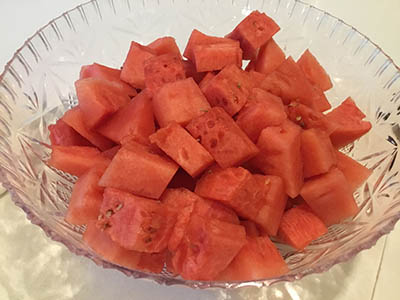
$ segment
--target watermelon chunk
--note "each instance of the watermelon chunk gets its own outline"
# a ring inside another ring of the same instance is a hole
[[[260,88],[266,76],[263,74],[253,70],[250,70],[248,73],[248,75],[253,85],[253,88]]]
[[[233,64],[237,65],[240,69],[242,66],[242,51],[240,48],[239,42],[236,41],[236,43],[228,43],[206,44],[195,45],[192,51],[193,57],[193,61],[196,67],[197,72],[204,72],[221,70],[226,66]]]
[[[200,82],[199,85],[200,88],[203,92],[203,90],[210,81],[216,76],[214,72],[208,72],[203,78]]]
[[[55,168],[79,177],[93,167],[97,165],[107,165],[110,161],[108,158],[104,157],[98,149],[93,147],[77,146],[61,146],[54,145],[52,148],[51,158],[47,161],[49,165]]]
[[[105,187],[111,187],[127,191],[137,195],[151,198],[158,199],[165,189],[179,167],[168,158],[158,154],[150,146],[144,145],[131,141],[130,143],[123,146],[117,153],[111,162],[104,174],[99,181],[99,185]]]
[[[350,185],[350,187],[353,192],[365,182],[372,173],[372,170],[369,169],[362,165],[358,162],[350,157],[344,154],[337,150],[335,152],[337,160],[337,168],[343,173],[347,180]]]
[[[248,237],[247,242],[226,269],[217,276],[216,280],[221,281],[245,281],[265,279],[273,277],[281,276],[289,271],[288,267],[276,247],[266,235],[261,237]]]
[[[319,86],[315,85],[312,85],[312,90],[313,88],[314,94],[312,100],[312,106],[316,111],[323,112],[327,110],[331,109],[331,105],[328,100],[326,96]]]
[[[261,150],[259,154],[251,160],[251,165],[255,168],[257,168],[265,174],[269,174],[278,176],[282,178],[285,184],[286,193],[293,198],[298,195],[303,184],[303,165],[301,153],[301,128],[290,121],[286,120],[279,126],[263,128],[257,143],[257,147]]]
[[[171,234],[176,221],[175,213],[169,210],[159,202],[148,198],[141,197],[112,188],[107,188],[104,190],[103,201],[100,211],[98,226],[108,233],[113,241],[126,249],[150,253],[161,252],[166,249]]]
[[[125,106],[120,109],[114,114],[103,124],[97,128],[97,131],[104,136],[117,143],[120,143],[123,138],[127,136],[136,136],[143,140],[147,140],[150,135],[155,132],[155,128],[151,94],[148,90],[144,90],[135,97]]]
[[[65,220],[72,224],[79,225],[88,224],[89,221],[96,221],[99,214],[101,204],[103,200],[103,191],[104,189],[98,186],[98,182],[107,167],[106,165],[98,165],[90,169],[81,175],[75,184],[72,192]]]
[[[325,225],[311,210],[307,205],[301,205],[290,209],[284,213],[279,229],[278,237],[284,242],[288,244],[294,248],[298,250],[302,250],[314,240],[323,235],[328,231]]]
[[[153,104],[154,114],[160,127],[164,127],[173,121],[183,126],[189,123],[194,118],[201,115],[210,108],[210,105],[198,86],[191,77],[186,79],[166,84],[154,95]]]
[[[248,136],[254,143],[256,143],[261,132],[265,128],[269,126],[278,126],[287,118],[283,104],[280,98],[261,89],[255,88],[250,92],[249,100],[238,114],[236,123]]]
[[[313,211],[327,226],[338,223],[345,219],[353,216],[358,213],[358,208],[353,196],[351,187],[342,172],[336,168],[333,168],[327,173],[312,178],[306,181],[302,189],[300,194]]]
[[[240,45],[243,51],[243,59],[255,59],[258,53],[260,47],[262,46],[270,40],[274,34],[278,32],[280,28],[275,22],[274,20],[269,17],[264,13],[260,13],[260,12],[256,10],[251,13],[239,23],[231,33],[226,36],[229,38],[241,41],[240,42]]]
[[[112,160],[121,147],[120,145],[117,145],[107,150],[102,152],[102,155],[111,160]]]
[[[342,147],[356,140],[366,133],[370,130],[372,126],[369,121],[362,121],[366,116],[357,106],[353,100],[349,97],[344,101],[337,107],[327,114],[326,116],[329,121],[333,123],[337,126],[336,128],[330,136],[333,145],[337,148]]]
[[[329,76],[312,53],[307,48],[302,55],[298,60],[297,63],[300,67],[309,81],[313,84],[318,86],[322,91],[326,91],[332,88],[333,85]]]
[[[88,140],[83,137],[75,130],[67,124],[60,118],[56,123],[48,126],[48,129],[50,133],[49,137],[52,145],[71,146],[93,146]]]
[[[259,152],[258,149],[247,136],[237,125],[229,115],[220,107],[214,107],[204,114],[194,119],[188,124],[186,128],[195,139],[200,139],[200,142],[209,153],[213,156],[217,163],[223,168],[239,165],[254,156]]]
[[[149,90],[154,92],[166,83],[173,82],[180,80],[185,79],[185,72],[180,55],[169,53],[154,57],[147,59],[144,63],[145,85]]]
[[[165,260],[165,253],[144,253],[126,249],[113,242],[107,233],[103,231],[96,226],[96,222],[92,221],[89,222],[83,235],[84,242],[98,254],[108,261],[130,269],[146,271],[156,273],[160,273],[163,268]]]
[[[71,127],[95,146],[99,148],[100,150],[104,151],[114,146],[113,142],[95,131],[88,129],[84,121],[84,117],[79,107],[75,107],[67,111],[66,111],[62,119],[65,123]]]
[[[208,151],[197,141],[183,128],[178,124],[173,122],[165,127],[158,130],[157,132],[150,136],[150,141],[154,143],[194,178],[203,172],[207,168],[213,164],[214,160]]]
[[[84,121],[88,128],[93,128],[105,121],[108,117],[130,101],[130,96],[120,89],[116,83],[96,78],[84,78],[86,79],[81,79],[75,82],[76,91],[79,103],[79,106],[84,118]]]
[[[196,215],[192,215],[186,230],[185,239],[182,240],[173,259],[177,262],[175,266],[183,278],[189,280],[212,280],[223,270],[227,267],[246,242],[246,236],[244,228],[239,225],[229,223],[214,219],[207,219]]]
[[[97,78],[102,79],[116,83],[120,88],[122,92],[127,94],[130,97],[134,97],[137,93],[135,89],[120,79],[121,70],[108,67],[97,63],[93,63],[92,65],[86,65],[81,67],[80,75],[80,79],[91,78]]]
[[[209,36],[203,33],[202,33],[196,29],[194,29],[191,34],[189,38],[188,42],[184,51],[183,56],[193,62],[195,61],[194,58],[193,50],[196,45],[222,44],[231,44],[236,45],[237,42],[231,39],[219,37]]]
[[[302,131],[301,138],[301,149],[303,164],[304,177],[307,178],[325,173],[326,173],[330,170],[332,166],[336,165],[336,161],[337,161],[334,149],[328,135],[323,131],[313,128]]]
[[[145,85],[144,62],[148,59],[156,55],[156,51],[146,46],[141,45],[135,42],[131,42],[130,48],[122,68],[121,75],[121,79],[125,82],[138,89],[144,89]]]
[[[286,59],[286,55],[272,37],[268,42],[261,47],[257,57],[254,61],[254,70],[261,73],[267,75],[271,73],[277,69]]]
[[[224,68],[204,86],[202,90],[211,106],[219,106],[225,109],[228,114],[232,116],[238,112],[246,103],[251,90],[253,86],[247,73],[239,68],[235,65],[229,65]]]
[[[199,84],[207,73],[205,72],[197,72],[195,65],[190,61],[188,60],[183,60],[182,62],[185,72],[186,79],[187,78],[192,77],[197,84]]]
[[[249,237],[256,237],[260,236],[260,232],[255,222],[248,220],[243,220],[240,222],[240,226],[241,225],[245,228],[246,232],[246,236]]]
[[[169,53],[177,55],[181,58],[181,54],[178,46],[177,46],[175,38],[169,36],[163,37],[162,37],[155,40],[146,46],[154,51],[156,55],[159,55],[167,54]]]
[[[263,231],[267,233],[270,236],[274,236],[277,234],[281,219],[286,206],[287,200],[287,196],[285,190],[285,186],[283,181],[280,177],[271,175],[263,175],[255,174],[254,177],[258,183],[261,191],[264,204],[258,215],[258,219],[263,221],[258,221],[262,226]]]

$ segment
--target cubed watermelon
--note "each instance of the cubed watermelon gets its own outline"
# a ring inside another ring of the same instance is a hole
[[[178,124],[173,122],[162,128],[157,131],[157,132],[150,136],[150,141],[154,143],[178,164],[193,177],[195,177],[202,173],[203,171],[213,164],[214,160],[208,151],[182,127]]]
[[[103,188],[98,186],[98,181],[103,174],[107,166],[108,165],[97,165],[82,174],[74,185],[65,219],[68,222],[72,224],[79,225],[88,224],[89,221],[96,221],[100,211],[100,207],[103,200]]]
[[[181,54],[178,46],[177,46],[175,38],[169,36],[165,36],[157,39],[147,45],[147,47],[155,51],[156,55],[161,55],[171,53],[171,54],[175,54],[181,57]]]
[[[203,90],[206,86],[216,75],[214,72],[208,72],[199,83],[199,86],[202,91],[203,91]]]
[[[194,138],[199,139],[201,144],[206,148],[216,161],[222,168],[239,165],[256,155],[259,151],[258,149],[227,113],[221,107],[214,107],[203,115],[193,119],[187,126],[186,128]]]
[[[226,66],[233,64],[237,65],[240,69],[242,66],[242,51],[238,42],[234,43],[227,43],[207,44],[203,44],[195,45],[192,50],[193,57],[193,61],[196,67],[197,72],[205,72],[221,70]]]
[[[111,81],[107,81],[103,79],[93,78],[84,78],[86,79],[81,79],[75,82],[76,91],[80,109],[84,117],[84,121],[88,128],[92,129],[96,127],[106,120],[109,116],[115,112],[121,107],[127,104],[130,100],[129,95],[120,89],[119,89],[117,84]]]
[[[286,263],[276,247],[267,236],[263,236],[259,237],[248,237],[247,242],[225,270],[220,273],[215,280],[222,281],[243,281],[258,280],[281,276],[289,271],[289,269]]]
[[[192,77],[197,84],[199,84],[207,73],[205,72],[197,72],[195,65],[190,61],[188,60],[183,60],[182,62],[185,72],[186,79],[187,78]]]
[[[137,136],[144,140],[148,139],[149,135],[155,132],[155,128],[151,93],[146,89],[135,97],[125,106],[121,108],[114,114],[103,124],[97,128],[97,131],[104,136],[117,143],[120,143],[123,138],[127,136]]]
[[[328,232],[327,228],[321,219],[316,216],[307,205],[301,205],[290,209],[283,214],[282,220],[280,225],[279,230],[278,236],[280,240],[288,244],[294,248],[298,250],[302,250],[314,240]]]
[[[176,221],[176,217],[175,213],[159,202],[154,200],[138,196],[112,188],[106,188],[104,191],[103,200],[98,221],[98,226],[108,233],[113,241],[126,249],[151,253],[160,252],[166,249],[171,234]]]
[[[302,131],[301,138],[301,150],[302,154],[303,164],[304,177],[307,178],[325,173],[326,173],[330,170],[332,166],[336,165],[336,161],[337,161],[334,149],[328,135],[323,131],[313,128]]]
[[[301,153],[301,128],[289,120],[285,120],[280,126],[268,127],[263,129],[257,142],[257,146],[260,150],[260,153],[251,161],[251,165],[266,174],[276,175],[282,178],[285,184],[286,193],[292,198],[298,195],[303,184],[303,165]]]
[[[61,146],[54,145],[52,148],[51,158],[47,161],[49,165],[55,168],[79,177],[93,167],[97,165],[106,165],[110,163],[110,160],[102,155],[100,151],[96,148],[92,147],[78,146]]]
[[[247,17],[243,19],[227,37],[233,39],[240,41],[240,45],[243,51],[243,59],[255,59],[261,46],[262,46],[270,40],[274,34],[278,32],[280,28],[275,22],[274,20],[269,17],[264,13],[260,13],[260,12],[256,10],[251,12]]]
[[[211,106],[218,106],[224,108],[227,113],[232,116],[236,114],[246,103],[251,90],[253,86],[248,73],[242,70],[235,65],[227,66],[221,71],[204,86],[202,90]]]
[[[185,79],[185,72],[182,61],[180,55],[175,54],[171,53],[161,55],[157,56],[147,59],[144,63],[145,86],[154,93],[158,89],[167,83],[174,82],[180,80]]]
[[[287,118],[283,104],[280,98],[261,89],[253,88],[249,96],[249,100],[239,113],[237,117],[236,123],[248,136],[254,143],[256,143],[261,132],[265,128],[269,126],[279,126]]]
[[[50,133],[49,137],[52,145],[69,146],[93,146],[89,141],[82,136],[75,130],[61,119],[58,119],[55,124],[48,125],[48,129]]]
[[[358,213],[358,208],[353,196],[351,187],[343,173],[335,167],[327,173],[312,178],[306,181],[301,190],[300,194],[314,212],[327,226],[338,223],[347,218],[352,217]]]
[[[285,61],[286,57],[283,51],[275,41],[271,38],[268,42],[261,47],[257,57],[254,61],[254,70],[263,74],[268,75],[274,71]]]
[[[351,97],[349,97],[345,100],[341,104],[326,115],[329,121],[336,125],[336,129],[332,133],[330,136],[333,145],[337,148],[342,147],[356,140],[362,136],[370,130],[372,125],[369,121],[362,121],[366,116],[357,106]]]
[[[131,45],[122,69],[121,74],[121,79],[129,84],[134,87],[140,89],[144,89],[145,85],[144,62],[148,59],[156,55],[156,51],[147,46],[140,45],[140,44],[135,42],[131,42]]]
[[[66,111],[62,119],[65,123],[71,127],[95,146],[99,148],[100,150],[104,151],[116,145],[110,140],[106,138],[97,132],[92,130],[88,129],[84,121],[84,117],[79,107],[79,106]]]
[[[372,171],[350,157],[344,154],[337,150],[335,152],[337,160],[337,168],[343,173],[347,180],[350,185],[350,187],[353,192],[360,186],[365,182],[372,173]]]
[[[102,155],[111,160],[113,159],[116,154],[120,149],[122,147],[119,145],[117,145],[107,150],[102,152]]]
[[[168,158],[155,152],[152,147],[131,141],[130,143],[123,146],[117,153],[111,162],[109,166],[100,180],[98,185],[105,187],[111,187],[127,191],[141,196],[158,199],[165,189],[179,167]]]
[[[332,88],[333,85],[329,76],[312,53],[307,48],[297,62],[300,67],[309,81],[313,84],[317,85],[322,91],[326,91]]]
[[[252,83],[254,89],[255,88],[260,88],[266,76],[263,74],[259,72],[253,70],[249,70],[251,71],[248,71],[248,75]]]
[[[249,237],[256,237],[260,236],[260,232],[258,228],[256,223],[252,221],[248,220],[242,220],[241,222],[240,220],[240,225],[241,225],[245,228],[246,232],[246,236]]]
[[[165,127],[171,122],[175,122],[183,126],[189,123],[194,118],[201,115],[206,111],[210,109],[210,105],[198,86],[192,78],[188,78],[175,82],[165,84],[154,96],[152,101],[153,105],[154,113],[160,127]]]
[[[314,94],[312,98],[312,106],[316,111],[323,112],[327,110],[331,109],[331,105],[328,100],[326,96],[319,86],[315,85],[312,85],[312,86],[314,93]]]

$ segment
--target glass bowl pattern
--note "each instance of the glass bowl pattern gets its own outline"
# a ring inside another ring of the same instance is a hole
[[[399,162],[396,158],[400,135],[399,121],[400,107],[400,72],[393,62],[380,48],[351,26],[321,10],[299,1],[267,0],[246,1],[242,0],[221,1],[168,0],[93,0],[63,14],[36,32],[15,54],[0,77],[0,180],[10,192],[15,203],[25,211],[29,220],[42,228],[51,239],[62,243],[77,255],[84,255],[105,268],[115,268],[134,278],[147,278],[166,285],[179,284],[197,288],[217,287],[232,288],[244,286],[268,286],[276,282],[297,280],[308,274],[326,271],[335,264],[348,260],[362,250],[372,247],[379,237],[391,231],[400,216],[400,185],[398,181]],[[352,96],[373,124],[372,130],[366,136],[342,150],[374,171],[371,178],[354,194],[361,211],[353,219],[331,227],[328,233],[314,242],[302,252],[298,253],[283,245],[278,245],[291,269],[287,275],[266,280],[243,282],[211,282],[187,281],[164,272],[158,275],[131,270],[106,262],[90,250],[80,239],[84,228],[66,223],[64,217],[75,178],[47,166],[46,161],[50,154],[47,126],[52,123],[77,102],[73,83],[77,79],[81,65],[97,62],[116,67],[121,66],[132,39],[145,44],[158,37],[168,35],[175,36],[182,51],[192,28],[214,35],[223,35],[229,32],[242,18],[255,9],[263,11],[275,19],[282,29],[276,36],[276,40],[286,53],[297,59],[306,48],[310,48],[331,76],[335,87],[326,94],[333,105],[337,105],[348,96]]]

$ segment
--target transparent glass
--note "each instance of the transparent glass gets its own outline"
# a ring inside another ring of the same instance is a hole
[[[0,79],[0,180],[10,192],[15,203],[25,211],[29,220],[42,228],[49,237],[64,244],[74,253],[88,257],[103,267],[117,269],[134,278],[147,278],[166,285],[179,284],[195,288],[206,288],[210,287],[233,288],[244,286],[268,286],[277,282],[296,280],[308,274],[322,272],[334,265],[349,259],[362,250],[372,247],[379,237],[391,231],[400,216],[400,188],[398,180],[399,162],[396,158],[400,134],[399,122],[400,106],[400,73],[398,68],[380,48],[359,32],[339,19],[300,1],[265,0],[249,1],[142,0],[93,0],[63,14],[41,29],[22,46],[7,65]],[[343,151],[373,170],[373,174],[355,194],[361,212],[351,220],[331,227],[328,233],[313,243],[302,252],[294,252],[283,245],[278,244],[291,270],[287,275],[272,279],[244,282],[211,282],[187,281],[164,272],[160,274],[150,274],[124,268],[105,261],[86,247],[81,238],[84,227],[72,226],[63,220],[75,178],[46,166],[46,161],[49,155],[47,126],[61,116],[65,110],[77,104],[73,83],[77,79],[81,65],[97,62],[116,67],[121,67],[131,40],[147,43],[160,36],[171,35],[175,37],[182,51],[192,29],[196,28],[203,32],[214,35],[223,35],[229,32],[241,19],[254,9],[264,11],[275,19],[282,29],[276,36],[276,40],[286,53],[297,59],[307,47],[315,54],[331,76],[335,87],[326,94],[334,106],[351,95],[373,124],[373,128],[367,135],[348,147]]]

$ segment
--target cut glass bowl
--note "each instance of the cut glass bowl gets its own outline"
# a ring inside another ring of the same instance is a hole
[[[299,1],[267,0],[250,1],[140,0],[93,0],[63,14],[41,29],[22,46],[7,65],[0,79],[0,180],[10,192],[15,203],[24,210],[32,223],[40,226],[49,237],[64,244],[74,253],[85,256],[104,267],[117,269],[134,278],[148,278],[167,285],[178,284],[199,288],[215,287],[230,288],[245,286],[268,286],[276,282],[297,280],[308,274],[326,271],[333,265],[348,260],[362,250],[372,247],[379,237],[391,231],[400,216],[400,185],[398,181],[399,160],[396,160],[400,134],[399,122],[400,106],[400,72],[391,59],[376,45],[352,27],[327,13]],[[244,282],[211,282],[187,281],[164,272],[160,274],[150,274],[124,268],[102,260],[84,244],[81,237],[84,228],[68,224],[64,219],[74,179],[68,175],[50,168],[45,164],[51,150],[46,145],[49,141],[48,125],[52,123],[77,102],[74,87],[81,66],[95,62],[117,67],[121,67],[132,40],[146,44],[159,37],[167,35],[174,36],[182,51],[193,27],[208,34],[222,36],[231,31],[238,22],[255,9],[266,12],[282,27],[275,39],[286,53],[297,59],[307,47],[311,50],[331,76],[335,87],[326,94],[333,105],[337,105],[348,96],[352,96],[373,124],[372,130],[358,141],[342,150],[372,170],[373,174],[363,186],[354,194],[361,211],[354,219],[331,227],[328,233],[313,243],[300,254],[278,244],[291,270],[287,275],[272,279]]]

